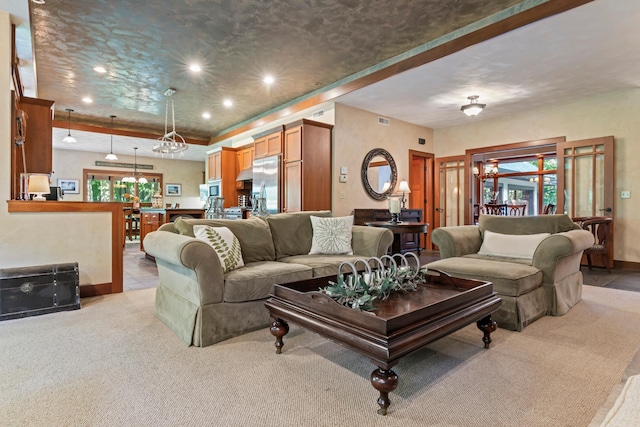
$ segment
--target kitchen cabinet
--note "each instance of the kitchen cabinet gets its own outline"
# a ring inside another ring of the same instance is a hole
[[[140,216],[140,250],[144,252],[143,241],[146,234],[157,230],[161,224],[161,213],[157,212],[142,212]]]
[[[237,170],[236,166],[237,158],[237,151],[229,147],[222,147],[220,150],[209,154],[207,161],[207,174],[208,180],[220,180],[221,192],[221,197],[225,198],[224,205],[225,208],[237,205],[236,188],[236,184]]]
[[[179,217],[202,219],[206,218],[204,209],[176,208],[167,209],[149,208],[142,208],[140,211],[140,247],[141,251],[144,251],[143,241],[146,234],[157,230],[162,225],[166,223],[175,221]]]
[[[283,163],[283,212],[290,212],[331,209],[331,139],[332,125],[304,119],[285,126],[283,141],[284,152]]]
[[[12,123],[17,123],[16,118],[20,116],[19,109],[25,112],[25,118],[22,129],[25,129],[24,157],[26,164],[26,173],[52,174],[52,134],[54,101],[25,97],[19,99],[18,110],[12,109]],[[11,163],[11,199],[20,199],[20,174],[24,173],[22,147],[13,144],[18,132],[16,126],[12,126]]]
[[[281,127],[276,130],[271,130],[266,134],[262,134],[258,136],[254,136],[254,158],[257,159],[279,154],[282,154],[282,145],[283,129]]]
[[[254,147],[252,144],[250,147],[239,149],[237,153],[237,162],[236,166],[237,166],[239,172],[243,170],[252,169],[253,165],[254,153]]]

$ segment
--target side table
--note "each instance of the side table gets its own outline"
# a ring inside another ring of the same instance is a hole
[[[427,232],[429,224],[421,222],[413,222],[403,221],[395,223],[384,221],[375,221],[371,222],[365,222],[365,225],[375,227],[381,227],[386,228],[392,231],[394,235],[394,238],[391,249],[392,254],[403,252],[402,249],[402,241],[403,235],[417,233],[422,234]],[[419,256],[422,249],[418,243],[416,250]],[[407,252],[407,249],[403,251]]]

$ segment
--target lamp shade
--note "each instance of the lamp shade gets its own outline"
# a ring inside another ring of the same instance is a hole
[[[411,193],[408,182],[405,180],[404,180],[400,182],[398,189],[399,192],[407,193]]]
[[[475,116],[484,110],[487,104],[482,104],[478,103],[479,96],[475,95],[473,96],[469,96],[470,103],[462,106],[460,110],[466,114],[464,115],[471,116]]]
[[[50,186],[49,179],[48,175],[43,175],[33,174],[29,176],[28,189],[28,193],[37,195],[32,199],[42,201],[47,200],[41,194],[50,194]]]

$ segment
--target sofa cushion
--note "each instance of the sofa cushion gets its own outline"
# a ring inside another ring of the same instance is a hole
[[[484,233],[483,241],[478,253],[479,255],[500,256],[515,258],[532,259],[536,249],[542,240],[550,236],[550,233],[527,234],[521,235],[513,235],[497,233],[487,230]]]
[[[330,254],[334,255],[341,254],[353,255],[352,240],[353,215],[342,217],[322,217],[310,216],[313,231],[312,240],[312,244],[309,255],[320,254]]]
[[[202,225],[195,225],[193,228],[195,237],[203,241],[212,246],[220,261],[224,273],[233,269],[244,266],[240,244],[238,240],[232,232],[226,227],[213,227]]]
[[[309,279],[313,277],[312,269],[308,266],[270,261],[259,261],[261,262],[248,263],[243,267],[230,271],[225,274],[224,290],[224,302],[241,302],[264,299],[269,297],[273,292],[275,284],[280,284]]]
[[[428,269],[434,269],[443,271],[452,275],[472,279],[492,282],[494,291],[501,295],[518,296],[525,294],[537,288],[542,286],[543,274],[539,269],[526,264],[500,261],[493,259],[465,256],[463,257],[453,257],[439,260],[428,264]]]
[[[175,230],[180,234],[187,235],[194,238],[193,225],[206,225],[214,227],[226,227],[230,229],[239,241],[241,246],[244,263],[248,263],[262,261],[275,261],[275,250],[269,225],[262,219],[258,217],[254,217],[244,220],[218,219],[187,219],[177,218],[174,224]]]
[[[546,233],[556,234],[555,233],[568,231],[576,228],[578,226],[566,215],[543,215],[535,216],[513,217],[486,215],[480,215],[478,223],[479,230],[483,235],[486,230],[498,233],[514,235]]]
[[[292,256],[279,259],[278,262],[285,263],[289,263],[303,265],[310,267],[313,271],[313,277],[336,276],[338,272],[338,268],[343,261],[353,262],[358,259],[362,259],[362,256],[348,255],[299,255],[297,256]],[[345,272],[350,272],[350,269],[346,269]],[[355,267],[361,267],[359,265]]]
[[[284,213],[268,216],[267,219],[273,238],[273,244],[275,248],[275,254],[276,260],[287,256],[300,255],[306,255],[310,252],[313,233],[310,216],[325,217],[331,217],[331,211],[304,211],[306,212]]]

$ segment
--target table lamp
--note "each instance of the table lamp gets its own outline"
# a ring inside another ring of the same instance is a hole
[[[34,194],[33,201],[44,201],[46,200],[43,194],[50,194],[50,186],[49,179],[48,175],[42,174],[32,174],[29,176],[28,189],[28,194]]]
[[[405,193],[411,193],[408,183],[406,180],[402,180],[399,185],[398,190],[398,191],[402,193],[402,209],[406,209],[406,202]]]

